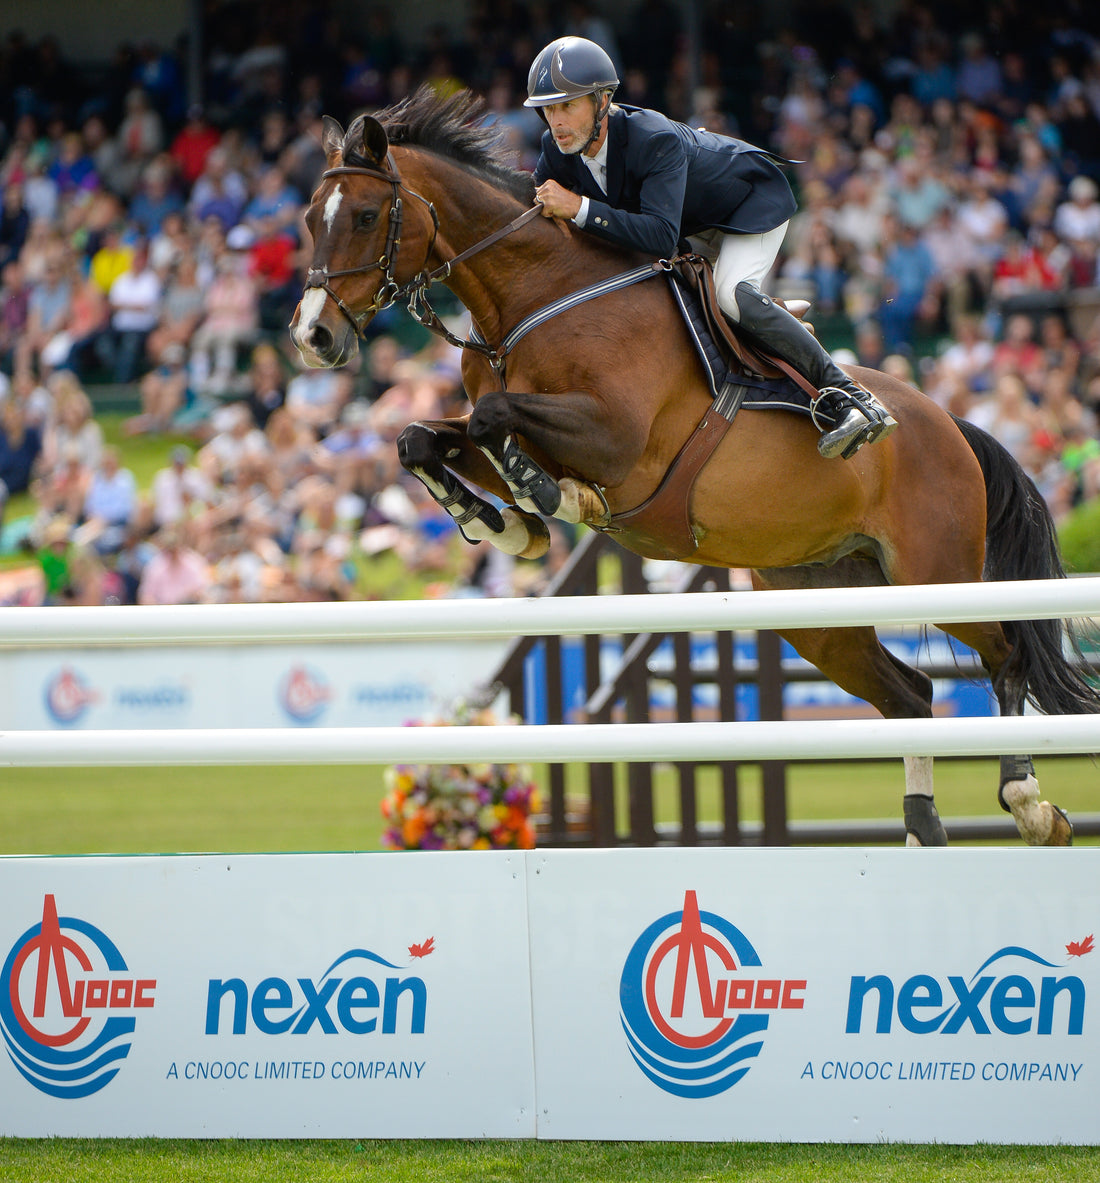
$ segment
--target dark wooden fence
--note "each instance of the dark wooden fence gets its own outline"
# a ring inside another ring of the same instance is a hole
[[[674,763],[679,799],[680,824],[660,824],[655,821],[653,767],[649,762],[549,765],[549,817],[539,842],[546,846],[768,845],[902,842],[904,834],[901,818],[887,821],[807,822],[788,817],[787,762],[761,760],[762,822],[749,823],[741,820],[739,772],[749,763],[733,761]],[[736,720],[738,683],[756,684],[760,719],[782,720],[784,685],[797,681],[821,681],[814,669],[784,667],[777,633],[762,630],[756,633],[756,662],[735,662],[732,632],[714,633],[716,662],[702,669],[692,661],[692,637],[683,633],[625,634],[615,637],[623,655],[611,672],[600,670],[604,636],[583,637],[583,706],[564,702],[562,637],[517,637],[490,682],[508,693],[511,711],[524,719],[528,714],[528,658],[543,647],[538,695],[548,723],[694,721],[702,717]],[[614,586],[624,594],[650,594],[641,559],[598,534],[588,533],[544,595],[597,595],[600,586]],[[1015,823],[1007,816],[984,819],[952,819],[949,832],[959,841],[1016,837]],[[685,565],[679,591],[730,590],[729,570]],[[717,770],[720,821],[700,822],[698,799],[700,773],[705,767]],[[920,668],[936,679],[981,674],[977,665],[924,665]],[[674,708],[654,710],[653,682],[671,684]],[[1100,835],[1100,813],[1073,819],[1078,834]],[[716,708],[700,711],[695,690],[701,685],[713,684]],[[673,663],[654,668],[650,661],[666,639],[672,645]],[[625,784],[625,817],[616,817],[616,783]]]

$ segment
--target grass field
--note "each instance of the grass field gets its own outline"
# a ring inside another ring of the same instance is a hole
[[[262,767],[5,769],[0,777],[0,854],[156,853],[178,851],[368,851],[381,849],[383,769],[375,766]],[[789,770],[790,815],[793,819],[888,818],[900,822],[903,773],[900,762],[794,765]],[[951,817],[999,815],[995,797],[998,769],[995,759],[937,762],[937,802],[950,834]],[[1096,811],[1100,802],[1100,769],[1088,757],[1043,760],[1038,767],[1043,793],[1073,813]],[[741,772],[741,809],[744,820],[760,819],[759,774],[747,766]],[[678,820],[672,774],[657,772],[655,816],[661,821]],[[718,783],[703,771],[698,799],[702,819],[718,820]],[[625,816],[625,791],[620,794],[620,817]],[[534,770],[544,780],[545,769]]]
[[[744,1183],[1025,1183],[1080,1183],[1100,1179],[1100,1150],[1092,1148],[1045,1148],[704,1144],[472,1142],[445,1141],[305,1142],[194,1141],[0,1140],[0,1179],[22,1183],[269,1183],[341,1183],[366,1180],[390,1183],[698,1183],[711,1180]]]

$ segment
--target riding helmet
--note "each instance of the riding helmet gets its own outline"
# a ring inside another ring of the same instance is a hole
[[[528,97],[523,104],[527,107],[538,108],[584,95],[617,88],[619,81],[615,68],[609,56],[599,45],[585,38],[569,36],[557,39],[549,44],[537,55],[530,69],[528,80]]]

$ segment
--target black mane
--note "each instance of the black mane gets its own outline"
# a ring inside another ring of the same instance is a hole
[[[534,190],[532,174],[514,167],[500,127],[479,123],[484,109],[483,101],[466,89],[442,99],[428,85],[421,85],[414,94],[378,112],[375,116],[385,129],[391,144],[417,146],[444,156],[477,173],[492,184],[529,206],[534,202]],[[353,121],[345,136],[343,159],[346,164],[366,164],[352,145],[362,144],[362,119],[362,115]]]

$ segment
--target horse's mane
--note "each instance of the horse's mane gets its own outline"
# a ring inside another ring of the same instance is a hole
[[[442,99],[430,86],[421,85],[415,93],[380,111],[375,116],[385,129],[391,144],[417,146],[446,157],[472,171],[528,206],[534,201],[534,188],[532,174],[514,167],[500,126],[480,123],[485,108],[483,101],[466,89]],[[345,136],[343,158],[347,164],[366,164],[353,145],[362,145],[362,115],[351,123]]]

